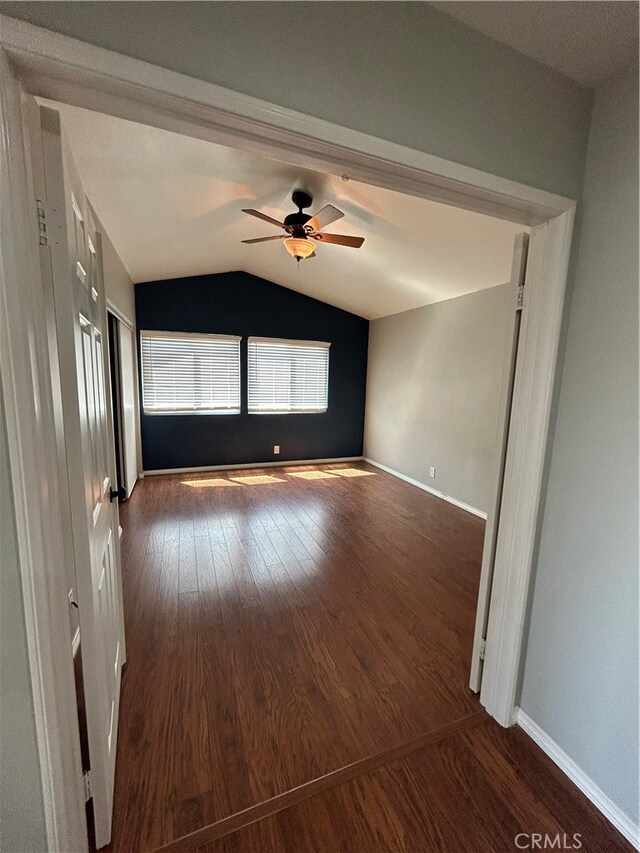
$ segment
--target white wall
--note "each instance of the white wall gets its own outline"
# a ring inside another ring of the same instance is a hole
[[[510,308],[509,285],[503,285],[372,321],[370,325],[364,455],[486,513],[493,484],[490,479],[495,443],[506,321]],[[429,477],[429,466],[436,467],[436,478]]]
[[[308,2],[104,2],[88,4],[72,2],[0,2],[0,11],[122,53],[417,149],[577,199],[581,188],[592,94],[566,78],[507,47],[476,32],[423,2]]]
[[[521,706],[634,821],[638,822],[638,728],[639,724],[638,639],[638,72],[637,67],[597,91],[590,137],[579,242],[572,293],[534,589]]]
[[[102,237],[103,272],[106,296],[119,313],[133,325],[135,324],[135,299],[134,284],[98,216],[92,205],[92,212]],[[64,119],[62,119],[62,127],[64,133]]]
[[[129,497],[142,467],[138,385],[138,366],[135,333],[120,321],[121,350],[120,355],[122,373],[123,415],[123,430],[127,492]],[[134,284],[99,218],[92,207],[97,226],[102,236],[103,273],[106,297],[116,311],[135,330],[136,321]]]
[[[11,488],[3,398],[0,387],[0,522],[0,849],[5,853],[37,853],[46,849],[45,823],[34,710],[27,650],[26,630],[23,607],[21,578],[16,540],[15,517]]]

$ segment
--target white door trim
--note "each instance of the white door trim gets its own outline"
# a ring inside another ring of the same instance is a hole
[[[290,163],[336,174],[346,173],[354,179],[533,226],[574,208],[572,200],[424,153],[120,54],[0,15],[0,44],[19,68],[21,78],[28,92],[238,148],[286,158]]]
[[[573,212],[552,219],[531,233],[525,278],[525,293],[515,374],[499,526],[496,544],[480,701],[493,717],[504,726],[512,726],[520,666],[520,658],[537,526],[552,398],[573,226]]]
[[[117,319],[120,322],[135,333],[136,331],[136,327],[134,322],[128,318],[120,310],[111,300],[107,298],[106,303],[108,312],[114,315]]]
[[[511,725],[542,477],[575,205],[571,200],[425,154],[69,38],[0,15],[0,95],[18,91],[10,72],[17,74],[26,91],[245,150],[256,151],[277,159],[384,187],[530,225],[546,224],[531,241],[527,286],[529,300],[519,362],[520,382],[514,397],[512,448],[505,478],[509,513],[501,520],[481,700],[489,712],[503,725]],[[3,197],[0,245],[4,288],[15,305],[2,381],[13,385],[7,398],[14,438],[22,430],[30,451],[12,456],[12,469],[23,466],[20,476],[39,482],[38,464],[45,448],[53,449],[50,426],[41,418],[32,420],[31,380],[17,383],[10,369],[34,371],[42,388],[42,406],[49,412],[51,389],[46,386],[46,357],[36,346],[26,361],[25,342],[38,318],[38,303],[32,296],[42,284],[34,279],[37,242],[27,241],[17,223],[36,221],[28,196],[29,179],[24,159],[15,158],[10,167],[4,162],[2,167],[12,178]],[[27,607],[38,608],[49,589],[34,583],[47,553],[49,566],[58,553],[40,540],[40,522],[51,523],[37,499],[26,505],[19,483],[13,486],[23,539],[21,555]],[[71,827],[79,821],[76,799],[64,797],[77,784],[68,762],[58,762],[58,788],[49,790],[50,804]],[[43,670],[39,676],[60,707],[39,718],[39,726],[46,736],[54,739],[68,719],[68,697],[62,696],[52,671]],[[3,136],[22,146],[24,134],[20,113],[9,108],[2,111]],[[38,627],[52,650],[59,648],[56,625],[45,620]],[[42,648],[29,646],[32,667],[39,672]],[[69,642],[64,636],[64,651],[69,656]],[[54,767],[43,764],[43,777]]]
[[[0,183],[3,201],[0,207],[0,373],[6,412],[10,471],[2,474],[10,477],[14,505],[20,567],[48,849],[74,851],[87,849],[87,834],[72,656],[69,640],[69,614],[66,593],[65,561],[60,532],[64,523],[58,475],[43,286],[38,255],[38,226],[32,199],[30,157],[24,146],[20,86],[12,75],[6,55],[0,53]]]
[[[488,504],[487,523],[485,529],[477,605],[469,686],[472,691],[479,692],[481,688],[485,655],[487,626],[493,582],[493,570],[501,510],[501,500],[504,477],[516,365],[517,361],[519,335],[525,299],[523,291],[525,286],[526,262],[530,237],[526,232],[515,236],[509,294],[510,308],[502,355],[502,368],[499,399],[494,437],[494,453],[490,478],[491,495]]]
[[[139,391],[137,383],[137,378],[139,375],[138,358],[137,337],[137,330],[135,322],[131,320],[109,299],[107,299],[107,310],[121,323],[132,332],[134,337],[133,356],[133,364],[136,380],[134,400],[135,416],[136,467],[136,478],[129,492],[130,495],[138,479],[144,479],[144,474],[142,463],[142,455],[141,448],[142,444],[141,433],[141,424]]]

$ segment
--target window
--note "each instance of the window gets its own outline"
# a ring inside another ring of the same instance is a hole
[[[256,338],[250,337],[248,341],[248,413],[319,413],[327,410],[328,398],[329,343],[320,342]]]
[[[238,414],[240,410],[240,337],[231,336],[151,331],[141,331],[143,407],[145,413],[179,413]]]

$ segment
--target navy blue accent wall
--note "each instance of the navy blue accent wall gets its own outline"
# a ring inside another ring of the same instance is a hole
[[[137,327],[141,330],[181,331],[241,335],[242,412],[238,415],[141,415],[144,470],[356,456],[362,455],[369,322],[363,318],[244,272],[231,272],[140,284],[135,285]],[[319,414],[248,415],[247,410],[247,336],[331,341],[328,412]],[[272,454],[275,443],[282,447],[279,457]]]

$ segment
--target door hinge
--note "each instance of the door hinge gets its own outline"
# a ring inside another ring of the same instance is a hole
[[[39,239],[39,245],[44,246],[48,245],[47,233],[46,212],[44,204],[41,200],[36,199],[38,227]]]
[[[484,660],[485,659],[486,651],[486,639],[482,639],[480,642],[479,651],[479,656],[480,660]]]
[[[518,287],[517,304],[517,309],[521,309],[524,307],[525,299],[525,285],[521,283]]]
[[[87,801],[92,798],[90,770],[83,774],[83,779],[85,796],[85,800]]]

